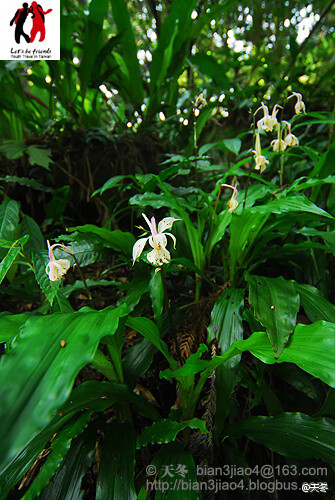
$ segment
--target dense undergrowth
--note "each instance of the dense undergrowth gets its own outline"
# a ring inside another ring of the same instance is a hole
[[[42,91],[38,96],[50,105],[37,113],[33,97],[29,104],[35,120],[4,100],[2,112],[0,236],[0,274],[2,311],[0,315],[0,499],[73,498],[93,499],[150,498],[286,498],[320,490],[334,495],[335,423],[335,347],[334,264],[335,234],[334,117],[331,109],[319,103],[317,88],[330,89],[326,71],[312,89],[301,95],[302,48],[290,48],[294,63],[288,72],[286,59],[277,53],[273,63],[283,76],[278,85],[270,81],[268,96],[252,81],[246,91],[236,73],[236,95],[226,103],[230,120],[223,126],[221,96],[237,58],[224,49],[218,63],[210,53],[204,59],[204,25],[214,16],[220,25],[222,12],[234,17],[231,9],[237,2],[223,2],[225,8],[209,3],[210,13],[200,4],[197,24],[189,23],[197,2],[186,2],[190,14],[184,24],[180,4],[175,0],[165,18],[155,16],[159,34],[152,64],[141,72],[133,49],[136,43],[125,2],[111,2],[118,34],[107,40],[104,19],[110,21],[107,1],[102,12],[92,0],[88,13],[80,11],[88,29],[81,47],[79,28],[71,48],[63,41],[64,60],[34,64],[30,73],[21,62],[4,69],[0,84],[10,83],[18,103],[23,96],[27,77]],[[118,88],[116,103],[108,106],[98,97],[97,84]],[[55,106],[43,81],[46,70],[52,72]],[[258,53],[271,59],[266,47],[249,33]],[[70,9],[63,8],[63,22],[68,31],[73,20]],[[317,46],[309,52],[308,66],[314,69]],[[228,61],[232,65],[220,78],[217,66]],[[187,52],[202,32],[195,55]],[[78,71],[70,60],[82,56]],[[257,68],[260,77],[267,77],[264,66]],[[202,78],[201,91],[193,83]],[[100,34],[94,48],[89,42]],[[65,76],[57,81],[57,71]]]
[[[78,476],[86,478],[82,484],[88,496],[107,488],[115,496],[122,486],[131,497],[150,486],[145,470],[149,464],[157,465],[158,477],[164,476],[164,466],[170,465],[170,480],[179,464],[185,465],[184,480],[195,484],[197,471],[230,463],[243,468],[269,463],[275,468],[274,477],[282,481],[281,466],[287,465],[291,482],[295,468],[305,466],[316,469],[323,462],[332,463],[334,424],[332,418],[334,374],[333,354],[335,311],[332,294],[334,235],[334,211],[331,168],[333,148],[322,154],[308,145],[308,137],[289,147],[292,133],[280,152],[272,152],[268,146],[278,127],[285,129],[282,140],[290,134],[290,125],[270,123],[262,109],[255,113],[254,156],[242,148],[240,138],[224,143],[237,157],[229,168],[213,165],[209,151],[219,145],[202,146],[197,157],[170,156],[157,173],[115,175],[91,196],[100,199],[109,217],[104,228],[91,223],[66,228],[62,235],[49,218],[40,223],[54,243],[47,254],[45,237],[35,220],[21,211],[20,204],[6,195],[1,206],[1,228],[2,248],[1,279],[8,283],[1,291],[7,312],[0,314],[1,340],[7,344],[1,367],[3,407],[1,450],[3,459],[2,494],[6,495],[23,476],[20,488],[29,499],[37,495],[55,495],[59,488],[79,489]],[[294,132],[298,134],[304,127],[327,121],[321,114],[309,119],[286,101]],[[62,208],[59,188],[46,205],[51,219]],[[43,205],[46,187],[35,182],[29,187],[42,193],[39,203]],[[234,479],[240,494],[248,479],[245,475]],[[215,477],[215,488],[224,488],[224,477]],[[142,212],[156,215],[157,223],[147,217],[140,222]],[[210,474],[203,474],[202,481],[214,481]],[[170,245],[166,241],[167,230],[172,233]],[[141,229],[145,236],[135,245]],[[59,216],[63,226],[66,218],[61,211]],[[145,246],[149,242],[152,248],[149,256]]]

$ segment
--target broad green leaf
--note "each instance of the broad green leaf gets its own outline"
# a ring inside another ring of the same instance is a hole
[[[133,427],[127,422],[120,424],[116,423],[112,423],[104,427],[104,438],[97,482],[96,493],[96,500],[119,499],[135,500],[137,497],[134,484],[135,472],[135,452],[136,438]]]
[[[37,476],[23,497],[23,500],[32,500],[36,499],[44,487],[48,485],[52,477],[58,468],[69,449],[72,441],[75,438],[80,434],[87,425],[91,415],[89,412],[83,414],[76,420],[70,420],[60,431],[52,442],[50,448],[51,454],[50,452],[42,466]]]
[[[252,209],[246,209],[240,214],[233,214],[233,215],[230,225],[230,232],[231,234],[229,246],[230,262],[230,276],[233,277],[236,270],[236,266],[242,264],[243,261],[251,246],[254,242],[263,226],[270,215],[270,213],[253,213],[254,208]]]
[[[97,429],[91,424],[83,433],[73,440],[69,451],[62,462],[60,467],[52,480],[39,496],[40,500],[54,499],[55,500],[70,500],[79,499],[83,497],[82,484],[82,479],[88,468],[92,463],[95,457],[95,449],[97,437],[96,433]]]
[[[40,251],[45,249],[45,241],[40,228],[38,224],[30,217],[23,214],[21,224],[21,236],[29,235],[29,239],[26,244],[25,248],[29,253],[30,256],[32,250]]]
[[[36,280],[49,302],[51,306],[52,305],[60,285],[61,280],[55,281],[50,281],[48,274],[46,272],[46,267],[49,262],[48,255],[46,251],[32,251],[32,262]]]
[[[259,184],[254,185],[248,187],[246,202],[244,207],[245,194],[245,190],[240,190],[238,193],[237,200],[239,203],[238,207],[235,209],[234,213],[242,213],[245,208],[249,208],[254,206],[256,202],[261,200],[265,198],[272,190],[269,185]]]
[[[208,330],[208,342],[218,338],[218,346],[223,353],[236,341],[243,339],[243,333],[242,314],[244,307],[244,300],[245,290],[230,287],[221,293],[215,303],[211,313],[211,321]],[[221,396],[217,398],[216,419],[216,424],[218,428],[222,429],[225,419],[229,413],[231,402],[231,395],[238,379],[237,370],[241,356],[235,356],[217,369],[215,383],[217,392]]]
[[[4,257],[0,263],[0,284],[1,284],[12,264],[16,258],[19,253],[21,248],[28,239],[30,237],[27,235],[15,242],[9,250],[5,257]]]
[[[315,166],[313,170],[310,175],[313,179],[315,177],[321,178],[325,178],[329,175],[333,174],[334,172],[335,148],[335,140],[334,140],[327,152],[323,154],[319,162]],[[300,126],[303,124],[299,124]]]
[[[25,322],[9,353],[2,358],[0,365],[0,394],[2,403],[0,411],[0,417],[3,422],[0,432],[0,449],[1,465],[8,463],[27,443],[33,436],[47,425],[52,415],[66,400],[70,393],[75,377],[81,368],[92,361],[100,339],[115,332],[118,326],[119,318],[128,314],[125,306],[112,310],[108,309],[97,312],[69,314],[58,314],[42,317],[33,317]]]
[[[228,149],[231,152],[237,155],[239,152],[241,148],[242,143],[240,139],[238,138],[235,138],[231,139],[225,139],[218,143],[216,145],[224,149]]]
[[[19,221],[19,204],[15,200],[11,200],[7,198],[2,203],[0,206],[0,237],[9,241],[15,239],[15,235]]]
[[[61,291],[57,291],[59,292],[56,295],[55,300],[51,308],[51,313],[58,313],[56,312],[65,313],[71,313],[75,312],[70,303]]]
[[[96,280],[88,279],[84,281],[86,281],[86,285],[88,288],[97,287],[117,286],[121,288],[122,288],[123,284],[123,283],[116,282],[102,279],[100,280]],[[64,297],[68,298],[73,292],[80,290],[85,290],[84,282],[80,280],[76,280],[73,284],[69,284],[65,285],[62,289],[62,293]]]
[[[155,176],[161,188],[164,193],[169,199],[173,207],[177,212],[184,223],[186,227],[187,232],[195,266],[202,272],[204,268],[205,264],[205,255],[203,246],[201,242],[203,229],[203,225],[199,224],[198,228],[195,227],[190,218],[188,214],[180,203],[180,198],[177,199],[176,197],[172,195],[165,184],[159,177]],[[200,289],[198,285],[201,281],[197,281],[196,295],[199,293]]]
[[[304,309],[306,314],[311,321],[314,322],[318,320],[323,320],[335,323],[335,306],[326,299],[323,296],[320,291],[316,288],[310,285],[306,284],[300,284],[294,281],[294,286],[296,290],[300,295],[301,304]]]
[[[194,375],[201,371],[206,369],[209,365],[208,361],[204,359],[200,359],[203,353],[208,351],[208,347],[204,344],[200,344],[200,345],[196,353],[191,354],[186,361],[181,367],[173,369],[167,369],[160,373],[160,377],[169,380],[172,378],[176,378],[176,380],[183,382],[183,379],[192,378],[191,383],[193,387],[194,383]],[[236,355],[238,352],[236,350]]]
[[[37,165],[49,170],[49,164],[52,163],[51,157],[51,150],[49,149],[42,149],[41,147],[35,146],[28,146],[27,151],[30,165],[38,164]]]
[[[104,239],[92,233],[81,233],[76,231],[70,235],[62,235],[55,239],[55,241],[63,243],[67,241],[71,242],[70,246],[72,253],[73,251],[80,266],[84,267],[90,264],[106,259],[109,255],[108,249],[109,245]],[[60,251],[56,247],[54,254],[56,258],[64,258],[64,252]],[[72,265],[76,264],[72,256],[68,254],[66,257],[71,261]]]
[[[294,330],[296,323],[296,317],[300,307],[300,297],[295,288],[293,281],[286,280],[282,277],[274,278],[268,278],[260,276],[250,276],[248,277],[249,285],[249,303],[253,306],[255,314],[255,318],[265,327],[269,337],[275,357],[279,357],[290,335]]]
[[[135,386],[138,377],[144,374],[148,370],[152,363],[154,356],[157,352],[157,348],[148,340],[145,338],[137,344],[129,348],[126,353],[122,361],[125,378],[130,385]],[[1,315],[0,318],[1,321]]]
[[[325,415],[333,416],[335,412],[335,391],[332,387],[328,392],[324,403],[321,409],[314,415],[317,416],[327,416]]]
[[[140,448],[149,444],[157,443],[162,444],[170,442],[175,440],[178,433],[188,427],[192,429],[199,429],[203,434],[207,434],[206,422],[197,418],[194,418],[190,420],[178,422],[167,419],[162,419],[153,423],[150,427],[146,427],[142,433],[137,437],[137,448]]]
[[[331,213],[334,217],[335,213],[335,183],[331,185],[328,195],[327,200],[327,208],[330,214]]]
[[[162,283],[162,279],[161,272],[154,272],[150,280],[149,285],[149,292],[153,309],[154,315],[155,320],[159,328],[161,328],[161,319],[163,311],[164,305],[164,289]]]
[[[164,356],[172,367],[176,367],[177,363],[169,354],[169,350],[165,342],[160,338],[160,334],[158,329],[154,323],[150,319],[143,317],[127,317],[126,325],[139,333],[144,337],[150,341]]]
[[[210,363],[204,359],[200,359],[203,353],[208,352],[208,347],[204,344],[201,343],[196,353],[190,355],[182,366],[178,368],[165,370],[160,373],[160,377],[169,380],[174,377],[177,380],[184,413],[189,416],[193,415],[202,388],[210,373],[209,369]],[[199,372],[204,372],[207,376],[202,377],[195,385],[195,375]]]
[[[226,229],[231,221],[233,215],[227,210],[225,210],[216,215],[211,236],[206,245],[206,249],[208,248],[208,254],[210,255],[211,252],[216,243],[217,243],[224,237]]]
[[[130,198],[129,203],[131,205],[136,205],[142,207],[149,206],[158,209],[163,207],[172,209],[176,209],[176,203],[171,199],[172,195],[167,197],[165,194],[158,194],[149,192],[144,194],[137,194]],[[187,202],[187,200],[179,196],[177,199],[179,204],[184,208],[192,212],[196,209],[194,206]]]
[[[251,210],[256,213],[263,213],[261,214],[272,213],[281,214],[289,212],[306,212],[321,216],[324,216],[328,218],[334,218],[324,210],[318,207],[307,198],[308,197],[295,195],[293,196],[289,196],[271,201],[266,204],[255,207]]]
[[[296,232],[307,236],[316,236],[323,239],[325,243],[329,246],[334,255],[335,255],[335,233],[332,229],[332,231],[321,231],[311,228],[303,228],[300,230]]]
[[[28,313],[16,314],[11,314],[3,311],[0,315],[0,342],[8,342],[12,337],[18,333],[18,331],[24,322],[32,315]]]
[[[321,185],[326,184],[334,184],[335,182],[335,176],[333,175],[329,175],[329,176],[323,179],[304,177],[300,177],[290,186],[289,190],[298,191],[302,191],[312,187]]]
[[[335,421],[328,418],[314,418],[302,413],[284,413],[277,416],[268,417],[264,416],[252,417],[244,421],[233,424],[225,429],[225,434],[237,438],[241,437],[245,435],[250,439],[269,448],[274,451],[285,456],[297,459],[320,458],[326,462],[333,463],[335,452]]]
[[[247,350],[263,362],[269,364],[287,362],[294,363],[303,370],[320,379],[331,387],[335,387],[335,360],[333,354],[335,346],[335,323],[319,321],[309,325],[298,324],[295,329],[287,345],[283,350],[279,358],[275,358],[272,349],[268,336],[265,332],[254,332],[248,339],[235,342],[222,356],[218,356],[209,363],[210,368],[214,369],[222,363],[239,353]]]
[[[135,243],[135,237],[131,233],[118,230],[111,231],[105,228],[101,228],[92,224],[86,224],[86,225],[67,228],[69,232],[76,231],[83,233],[90,233],[94,234],[98,236],[103,240],[108,243],[108,246],[127,255],[130,254],[134,243]]]

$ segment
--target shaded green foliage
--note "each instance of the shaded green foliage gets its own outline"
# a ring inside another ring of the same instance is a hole
[[[61,1],[61,61],[1,61],[0,66],[0,193],[0,290],[3,307],[0,316],[0,498],[113,498],[205,498],[204,491],[180,489],[178,479],[193,484],[211,477],[196,469],[232,464],[243,468],[270,463],[282,466],[327,466],[329,488],[332,492],[335,369],[334,238],[335,197],[334,150],[334,2],[290,0],[286,2],[187,1]],[[272,111],[279,104],[275,127],[266,127],[263,103]],[[140,237],[145,248],[132,258],[133,245]],[[167,492],[147,484],[160,481],[169,486]],[[296,113],[301,94],[307,113]],[[163,264],[151,264],[165,250]],[[167,224],[163,233],[152,217]],[[284,143],[282,151],[276,142],[281,136]],[[47,242],[57,245],[47,253]]]

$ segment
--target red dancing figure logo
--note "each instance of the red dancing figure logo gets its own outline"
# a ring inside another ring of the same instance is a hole
[[[40,34],[39,42],[44,42],[46,32],[45,27],[45,18],[44,16],[53,11],[50,9],[44,11],[41,5],[37,4],[34,0],[29,8],[27,3],[23,3],[22,8],[17,10],[13,18],[10,23],[11,27],[15,21],[15,40],[19,45],[21,36],[23,36],[27,43],[33,43],[38,33]],[[33,14],[32,15],[32,19],[33,25],[30,33],[30,37],[23,31],[23,27],[29,13]]]
[[[40,42],[44,41],[45,37],[45,21],[44,16],[52,11],[52,9],[48,9],[47,11],[43,11],[42,6],[38,5],[36,1],[33,1],[31,5],[30,10],[32,13],[33,22],[33,26],[30,35],[30,43],[34,42],[37,33],[40,33]]]

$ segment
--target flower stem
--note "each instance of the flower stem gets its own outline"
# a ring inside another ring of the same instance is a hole
[[[77,265],[79,273],[84,285],[86,292],[88,296],[89,300],[92,300],[92,296],[90,291],[88,287],[84,276],[80,266],[74,252],[70,252],[66,250],[74,259],[76,265]]]
[[[249,186],[250,182],[251,174],[251,169],[249,166],[249,173],[246,186],[245,191],[245,193],[243,203],[243,209],[244,209],[246,204],[248,191]]]
[[[217,196],[213,214],[212,215],[211,224],[208,238],[208,242],[207,247],[205,253],[205,259],[207,260],[209,258],[210,244],[213,230],[215,218],[221,193],[222,186],[221,183],[220,183]]]
[[[164,298],[165,305],[170,325],[170,332],[173,339],[175,343],[176,347],[177,354],[180,361],[181,363],[182,359],[182,358],[180,349],[176,333],[173,322],[173,320],[169,303],[165,274],[162,266],[160,269],[162,285],[163,286]]]
[[[197,161],[198,151],[197,132],[197,119],[195,113],[195,108],[193,108],[193,129],[194,149],[194,167],[195,177],[195,181],[196,187],[198,184],[198,174]]]
[[[279,177],[279,182],[281,188],[283,184],[284,162],[284,157],[280,147],[279,152],[279,160],[280,164]],[[282,138],[282,123],[283,117],[284,107],[282,107],[281,112],[279,126],[279,133],[280,141]]]
[[[280,154],[279,160],[280,162],[279,178],[279,182],[281,188],[283,186],[283,182],[284,164],[284,157],[282,153],[283,152],[278,153]]]
[[[251,174],[251,167],[249,167],[249,173],[245,190],[243,205],[243,209],[244,209],[246,204],[248,191],[249,186],[250,182]],[[255,145],[256,137],[256,129],[255,116],[255,112],[253,115],[253,142]]]

